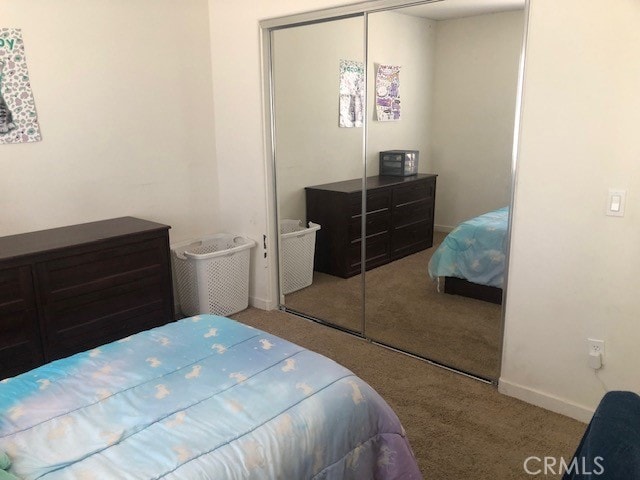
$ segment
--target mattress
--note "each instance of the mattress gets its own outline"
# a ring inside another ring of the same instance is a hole
[[[408,479],[421,477],[405,433],[395,413],[370,386],[347,369],[322,356],[280,338],[223,317],[202,315],[184,319],[54,362],[0,383],[0,448],[13,460],[10,472],[24,479],[245,479],[344,479]]]
[[[431,257],[428,267],[429,276],[434,280],[440,277],[452,277],[461,278],[478,284],[502,288],[504,279],[506,253],[509,207],[504,207],[479,216],[461,223],[451,232],[447,236]]]

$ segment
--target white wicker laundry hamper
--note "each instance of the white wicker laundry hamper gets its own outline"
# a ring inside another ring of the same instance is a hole
[[[250,249],[256,245],[254,240],[231,234],[216,234],[199,239],[172,245],[171,249],[180,305],[183,315],[190,316],[205,313],[226,316],[248,308],[249,288]]]
[[[315,250],[316,233],[322,226],[309,221],[308,228],[304,226],[301,220],[295,220],[285,219],[280,222],[281,255],[282,281],[282,294],[288,294],[309,286],[313,283],[313,269]]]

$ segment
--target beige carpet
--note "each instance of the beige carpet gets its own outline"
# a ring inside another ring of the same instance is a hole
[[[405,428],[425,479],[437,480],[460,479],[498,480],[540,478],[555,478],[552,476],[532,476],[525,473],[523,463],[527,457],[561,456],[569,461],[585,429],[584,424],[500,394],[493,386],[459,375],[376,345],[348,334],[283,312],[250,309],[231,316],[239,321],[274,334],[331,358],[350,369],[377,390],[397,413]]]
[[[434,236],[434,247],[366,272],[365,298],[366,336],[370,338],[485,378],[494,379],[498,378],[501,338],[501,306],[474,299],[439,293],[427,273],[427,266],[432,254],[446,235],[438,232]],[[285,296],[285,306],[355,331],[362,331],[362,295],[361,276],[343,279],[314,271],[314,281],[311,286]]]

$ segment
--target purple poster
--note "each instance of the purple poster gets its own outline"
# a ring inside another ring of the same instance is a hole
[[[399,78],[400,66],[384,65],[378,65],[376,76],[376,117],[378,121],[393,121],[400,120],[401,116],[401,107],[399,87]]]

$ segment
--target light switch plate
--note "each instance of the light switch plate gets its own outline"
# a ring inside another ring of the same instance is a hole
[[[626,190],[619,189],[615,189],[611,188],[608,192],[606,212],[606,215],[611,216],[624,216],[625,203],[626,197]]]

